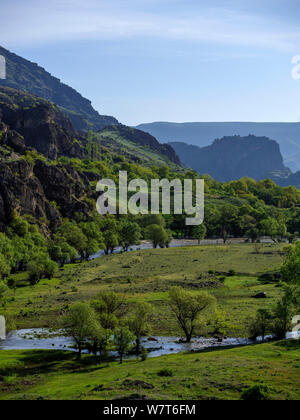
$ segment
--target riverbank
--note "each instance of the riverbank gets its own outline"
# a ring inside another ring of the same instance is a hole
[[[268,390],[267,397],[271,399],[288,400],[300,400],[299,377],[299,366],[296,362],[299,358],[300,340],[289,340],[230,349],[216,350],[206,352],[174,355],[150,358],[143,362],[134,360],[126,361],[121,365],[117,362],[100,362],[99,358],[83,355],[82,361],[78,362],[73,352],[40,350],[30,351],[0,351],[0,400],[29,399],[107,400],[124,398],[131,399],[183,400],[188,399],[206,400],[210,399],[237,400],[241,398],[244,391],[256,385],[262,386]]]

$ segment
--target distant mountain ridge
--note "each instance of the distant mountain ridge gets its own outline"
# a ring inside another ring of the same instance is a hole
[[[0,86],[10,87],[15,89],[24,91],[54,103],[59,106],[64,113],[70,118],[74,126],[78,130],[98,130],[110,125],[119,123],[115,117],[100,115],[92,106],[90,101],[84,97],[74,89],[63,83],[57,78],[53,76],[41,67],[7,50],[0,46],[0,54],[6,58],[7,68],[7,79],[0,79]]]
[[[250,136],[245,137],[233,136],[215,140],[212,145],[201,148],[183,143],[177,142],[170,143],[179,156],[183,164],[195,170],[201,174],[209,174],[215,179],[221,182],[227,182],[233,180],[237,180],[243,177],[250,177],[256,180],[259,180],[272,177],[272,174],[276,174],[277,182],[282,178],[286,179],[292,174],[288,167],[284,167],[282,156],[280,152],[279,145],[274,141],[265,137]]]
[[[176,142],[183,142],[201,147],[208,146],[217,138],[221,138],[225,136],[230,136],[239,135],[243,137],[247,136],[251,134],[260,137],[265,137],[273,139],[278,142],[284,160],[284,164],[294,171],[300,170],[300,123],[264,123],[242,122],[208,122],[182,123],[160,122],[154,122],[147,124],[141,124],[135,127],[151,134],[163,143]]]

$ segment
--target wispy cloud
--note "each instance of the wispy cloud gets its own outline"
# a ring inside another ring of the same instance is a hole
[[[296,46],[300,44],[300,30],[283,21],[275,21],[265,15],[256,15],[243,12],[230,8],[213,7],[214,1],[206,2],[211,7],[199,7],[199,2],[190,0],[162,0],[87,0],[83,1],[75,0],[51,0],[44,2],[37,0],[14,0],[1,0],[1,10],[0,43],[9,46],[31,45],[72,40],[94,40],[117,39],[148,38],[170,40],[179,40],[202,43],[211,43],[223,45],[240,46],[290,51],[294,51]]]

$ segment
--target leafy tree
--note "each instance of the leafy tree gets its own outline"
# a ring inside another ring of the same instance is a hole
[[[116,329],[114,333],[113,342],[114,345],[119,355],[120,363],[121,364],[122,364],[124,355],[129,352],[132,348],[134,344],[132,344],[135,339],[135,335],[129,330],[128,326],[120,326],[122,327]]]
[[[29,274],[29,280],[32,285],[36,284],[43,278],[47,278],[51,279],[54,275],[58,268],[56,263],[50,259],[49,255],[45,253],[38,253],[35,257],[31,259],[27,266],[27,270]]]
[[[128,221],[129,220],[124,219],[120,221],[119,230],[119,240],[122,247],[125,252],[127,252],[130,246],[139,243],[141,238],[141,231],[140,227],[137,223]]]
[[[165,244],[168,240],[168,235],[164,228],[161,226],[154,224],[146,227],[145,232],[145,238],[152,241],[153,247],[157,248],[159,244]]]
[[[8,289],[6,285],[3,281],[0,281],[0,299],[2,299],[4,295],[7,291]]]
[[[153,310],[150,304],[144,303],[138,303],[135,310],[134,315],[130,318],[129,323],[129,327],[132,332],[136,338],[136,354],[139,355],[141,350],[141,337],[149,333],[151,328],[150,323],[150,318]]]
[[[256,317],[251,322],[249,330],[251,338],[255,339],[260,336],[262,337],[262,341],[264,342],[265,337],[267,333],[271,331],[271,327],[272,315],[267,309],[258,309],[256,315]]]
[[[121,310],[124,304],[124,297],[116,294],[116,293],[109,291],[101,291],[93,301],[92,300],[92,305],[96,312],[99,318],[100,323],[104,329],[109,329],[113,330],[117,326],[118,322],[118,318],[121,312]]]
[[[5,255],[0,254],[0,279],[2,279],[8,276],[10,272],[11,269],[9,264],[4,256]]]
[[[215,298],[206,292],[200,292],[196,294],[190,292],[185,290],[180,287],[172,287],[169,292],[169,304],[172,310],[175,315],[179,325],[183,331],[186,338],[186,342],[190,342],[193,336],[196,325],[197,320],[199,316],[202,311],[210,306],[215,303]]]
[[[193,238],[198,240],[198,244],[200,245],[201,239],[202,241],[205,237],[207,230],[204,224],[200,224],[200,225],[194,227],[192,232]]]
[[[298,242],[291,248],[293,249],[289,251],[289,255],[284,263],[281,268],[281,272],[283,280],[287,283],[293,283],[299,285],[300,285],[300,242]]]
[[[283,289],[284,293],[281,299],[277,303],[276,307],[275,307],[273,316],[274,318],[273,331],[277,339],[281,339],[285,338],[287,332],[290,330],[291,326],[292,319],[295,314],[295,310],[298,304],[298,301],[295,287],[287,284],[283,284]]]
[[[77,358],[80,359],[81,357],[82,350],[87,340],[91,337],[93,337],[94,332],[97,328],[97,322],[96,315],[93,309],[89,304],[85,303],[75,303],[71,308],[69,312],[66,316],[63,321],[64,328],[69,336],[73,338],[76,344],[78,350],[78,354]]]

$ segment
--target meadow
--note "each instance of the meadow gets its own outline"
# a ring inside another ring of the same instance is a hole
[[[146,301],[154,306],[151,335],[181,335],[167,301],[169,287],[177,285],[196,293],[200,290],[206,290],[217,298],[217,308],[222,311],[228,325],[228,336],[248,337],[248,323],[259,307],[271,308],[279,298],[281,290],[276,283],[262,281],[259,277],[262,274],[278,270],[283,260],[283,244],[266,244],[258,251],[253,244],[229,244],[227,245],[209,245],[180,248],[156,249],[109,255],[88,262],[66,265],[53,280],[43,280],[35,286],[29,286],[26,272],[13,275],[17,281],[17,288],[6,297],[3,310],[11,317],[17,328],[48,327],[56,329],[59,325],[59,318],[75,301],[89,301],[101,290],[108,289],[124,295],[127,312],[139,301]],[[196,334],[208,335],[210,330],[209,321],[213,314],[209,312],[203,314]],[[252,297],[260,292],[265,292],[268,299],[256,299]]]

